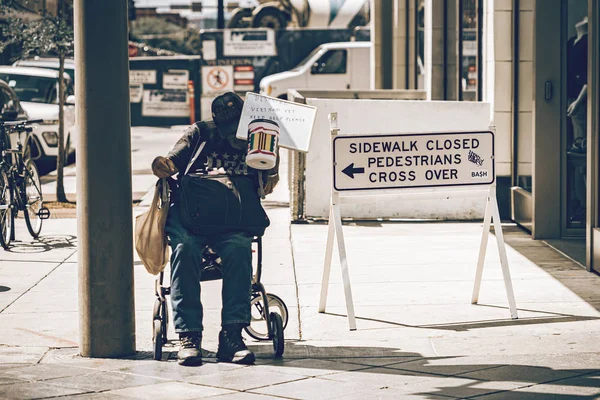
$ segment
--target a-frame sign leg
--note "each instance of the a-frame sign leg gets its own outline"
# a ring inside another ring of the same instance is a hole
[[[356,330],[356,322],[350,280],[344,237],[342,227],[341,212],[340,214],[339,204],[334,203],[332,207],[336,234],[340,260],[341,270],[345,296],[349,327],[350,330]]]
[[[320,299],[318,312],[325,312],[333,251],[333,243],[335,237],[337,240],[345,298],[349,327],[350,330],[356,330],[356,321],[354,309],[348,265],[340,211],[337,201],[340,195],[334,192],[329,217],[329,223],[327,243],[323,273]]]
[[[333,247],[335,235],[334,217],[333,210],[333,205],[330,205],[329,219],[328,226],[328,233],[326,245],[326,250],[323,271],[319,305],[318,312],[323,313],[325,312],[327,299],[330,276],[331,267],[333,252]]]
[[[489,196],[487,196],[483,224],[483,229],[482,234],[479,254],[472,297],[471,304],[475,304],[478,302],[482,277],[483,269],[486,253],[490,229],[492,214],[491,207],[491,200]]]
[[[492,214],[498,248],[501,264],[504,282],[509,304],[510,313],[512,319],[517,319],[518,317],[513,287],[509,269],[505,243],[504,240],[498,206],[494,187],[491,191],[494,195],[491,199],[492,209]]]
[[[486,201],[486,207],[484,217],[484,224],[478,261],[472,298],[472,303],[476,304],[478,301],[482,277],[483,268],[491,223],[493,221],[500,259],[504,282],[510,309],[511,318],[517,319],[518,315],[509,267],[499,211],[496,195],[495,186],[490,187],[490,194]]]

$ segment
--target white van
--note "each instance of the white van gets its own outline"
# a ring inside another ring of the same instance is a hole
[[[260,94],[278,98],[287,99],[287,89],[320,89],[343,90],[347,89],[358,90],[368,90],[370,86],[370,42],[337,42],[335,43],[327,43],[319,46],[294,68],[288,71],[274,74],[263,78],[260,83]]]

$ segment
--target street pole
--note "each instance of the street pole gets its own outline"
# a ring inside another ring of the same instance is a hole
[[[224,17],[224,0],[218,0],[217,9],[217,28],[219,29],[223,29],[225,28]]]
[[[74,0],[74,8],[77,117],[79,121],[80,134],[77,146],[77,195],[80,351],[84,357],[118,357],[135,354],[135,339],[132,207],[131,158],[128,65],[128,25],[127,2],[120,0]]]

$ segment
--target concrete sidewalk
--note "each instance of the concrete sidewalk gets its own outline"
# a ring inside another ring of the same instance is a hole
[[[264,283],[268,291],[283,297],[291,315],[286,331],[286,348],[283,360],[273,360],[271,343],[246,342],[260,356],[256,365],[247,367],[215,363],[220,316],[220,282],[204,282],[202,298],[205,306],[204,365],[200,367],[180,367],[174,360],[178,345],[174,339],[165,348],[164,362],[151,360],[151,327],[154,279],[136,259],[135,266],[136,333],[138,354],[128,359],[86,359],[78,356],[76,219],[45,220],[40,241],[18,241],[10,251],[0,251],[0,398],[21,399],[60,397],[79,399],[141,399],[162,397],[172,399],[331,399],[439,399],[480,397],[486,399],[600,399],[600,279],[543,243],[532,239],[513,225],[505,225],[508,254],[520,319],[510,320],[495,240],[490,238],[479,305],[469,304],[481,232],[481,223],[349,223],[344,225],[358,330],[349,332],[338,260],[334,260],[327,312],[321,315],[317,311],[327,228],[324,224],[290,225],[286,187],[287,172],[282,168],[282,182],[266,204],[272,223],[264,238]],[[23,222],[17,221],[17,238],[28,238]]]

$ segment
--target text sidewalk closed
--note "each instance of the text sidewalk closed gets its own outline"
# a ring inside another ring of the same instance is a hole
[[[494,160],[494,138],[491,130],[482,132],[464,132],[400,135],[349,135],[337,136],[333,141],[334,175],[334,187],[337,191],[428,187],[441,186],[490,185],[495,181]]]

